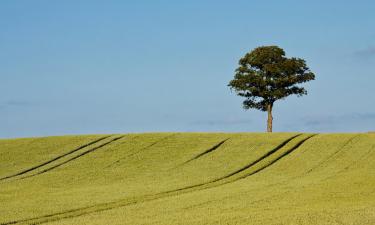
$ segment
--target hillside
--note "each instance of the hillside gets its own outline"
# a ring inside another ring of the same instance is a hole
[[[0,224],[104,224],[174,224],[375,224],[375,133],[359,134],[243,133],[149,133],[151,134],[96,135],[9,139],[0,140]]]

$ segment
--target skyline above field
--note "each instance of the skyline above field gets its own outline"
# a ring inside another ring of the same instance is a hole
[[[277,45],[285,49],[287,57],[302,57],[316,75],[316,80],[305,85],[309,94],[301,98],[294,97],[278,102],[274,112],[274,131],[337,132],[357,132],[375,130],[374,82],[375,44],[374,20],[375,3],[371,1],[316,1],[312,2],[290,1],[273,1],[272,3],[243,1],[220,2],[214,1],[161,1],[155,2],[119,1],[1,1],[0,9],[0,138],[91,133],[114,133],[168,131],[211,131],[238,132],[247,131],[264,132],[267,114],[253,110],[243,111],[240,99],[226,87],[232,78],[239,59],[248,51],[260,45]]]

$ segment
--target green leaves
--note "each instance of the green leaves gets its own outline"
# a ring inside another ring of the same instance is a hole
[[[283,49],[282,49],[277,46],[261,46],[248,53],[242,58],[239,61],[239,66],[235,71],[234,79],[229,82],[228,86],[240,96],[246,98],[243,103],[245,109],[253,108],[265,111],[267,110],[267,105],[273,104],[277,100],[282,99],[292,94],[299,96],[306,95],[307,91],[302,87],[297,85],[315,79],[315,75],[309,69],[306,64],[305,60],[298,58],[287,58]]]

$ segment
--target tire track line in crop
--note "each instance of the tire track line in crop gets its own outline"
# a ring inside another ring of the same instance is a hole
[[[289,138],[276,147],[259,158],[258,159],[243,167],[238,170],[227,175],[222,179],[224,179],[239,173],[253,166],[266,158],[280,149],[290,142],[292,140],[301,135],[303,134],[298,134],[294,136],[290,138]]]
[[[228,138],[220,142],[212,147],[201,153],[197,155],[191,159],[185,162],[186,163],[191,162],[189,161],[195,160],[205,155],[214,151],[220,147],[222,145],[228,140],[231,138]]]
[[[226,176],[227,177],[231,176],[242,171],[243,171],[257,163],[270,155],[286,145],[290,141],[298,136],[302,135],[303,134],[298,134],[294,136],[293,136],[290,138],[289,138],[276,147],[259,158],[251,163],[236,171]],[[178,166],[181,166],[204,155],[217,149],[218,148],[228,140],[231,138],[228,138],[220,142],[214,146],[207,150],[202,153],[199,154],[193,158],[185,162]]]
[[[345,142],[343,146],[341,147],[336,151],[331,154],[323,161],[306,172],[306,174],[310,173],[319,167],[323,165],[329,161],[329,160],[343,151],[347,145],[353,141],[353,140],[358,138],[359,136],[360,138],[360,134],[356,135],[355,136],[350,138],[349,140]]]
[[[103,168],[108,168],[113,166],[118,163],[122,160],[126,158],[130,157],[141,152],[150,148],[157,144],[158,144],[172,137],[172,136],[176,136],[178,134],[173,134],[166,136],[142,148],[135,152],[125,156],[119,159],[105,167]]]
[[[314,134],[310,136],[297,143],[296,145],[284,153],[280,156],[275,159],[275,160],[270,162],[270,163],[263,167],[255,171],[254,172],[243,177],[241,178],[245,178],[255,174],[267,168],[275,163],[297,149],[298,148],[308,140],[317,135],[318,134]]]
[[[190,159],[180,164],[173,168],[174,169],[184,165],[205,155],[210,153],[216,150],[220,147],[227,141],[231,138],[227,138],[223,140],[206,150],[202,152]]]
[[[260,168],[253,172],[244,176],[242,176],[234,180],[230,180],[226,182],[222,183],[216,183],[220,181],[230,177],[227,176],[205,183],[194,185],[189,186],[182,188],[146,196],[142,196],[143,199],[139,200],[135,199],[125,199],[113,202],[99,204],[91,206],[75,209],[70,210],[58,213],[50,214],[39,217],[37,217],[1,223],[1,225],[20,224],[24,223],[31,224],[40,224],[64,219],[71,218],[93,213],[109,210],[126,206],[150,201],[164,198],[186,193],[217,187],[228,183],[232,183],[239,180],[250,176],[261,171],[275,163],[298,148],[306,141],[317,134],[313,134],[299,142],[290,149],[265,166]],[[291,139],[282,146],[284,146],[294,138]]]
[[[83,156],[99,149],[116,141],[124,137],[126,135],[122,135],[122,136],[114,138],[113,139],[95,147],[88,150],[77,155],[62,162],[58,164],[43,170],[31,175],[26,176],[19,179],[23,179],[39,175],[47,172],[59,167],[63,165],[79,158]]]
[[[15,174],[0,178],[0,181],[11,178],[19,176],[29,172],[31,172],[41,167],[49,164],[59,159],[69,155],[82,149],[92,145],[101,141],[109,137],[111,135],[103,137],[100,138],[85,144],[78,147],[68,152],[51,159],[47,161],[32,167],[19,172]]]
[[[306,141],[316,135],[314,134],[302,140],[295,145],[284,153],[275,159],[271,161],[267,164],[252,172],[239,177],[233,180],[229,180],[223,183],[221,183],[215,186],[211,186],[202,188],[203,189],[220,186],[228,183],[232,183],[241,179],[243,179],[255,174],[265,169],[278,161],[295,150],[299,147]],[[165,192],[166,193],[174,192],[189,189],[200,187],[206,185],[214,184],[214,183],[228,179],[234,176],[247,169],[250,169],[258,163],[262,162],[265,159],[272,155],[272,153],[275,153],[283,147],[279,147],[281,148],[276,148],[270,151],[273,152],[266,157],[260,157],[263,159],[259,160],[255,160],[258,162],[249,164],[251,166],[246,166],[245,170],[244,168],[241,169],[231,173],[223,177],[205,183],[193,185],[182,188],[169,191]],[[300,135],[297,135],[287,140],[285,144],[282,143],[281,145],[284,146],[295,138]]]

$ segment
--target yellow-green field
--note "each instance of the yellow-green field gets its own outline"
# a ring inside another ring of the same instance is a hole
[[[352,134],[246,133],[154,133],[144,134],[73,136],[0,140],[0,224],[53,224],[57,225],[88,224],[92,225],[147,224],[297,224],[375,224],[375,133]]]

